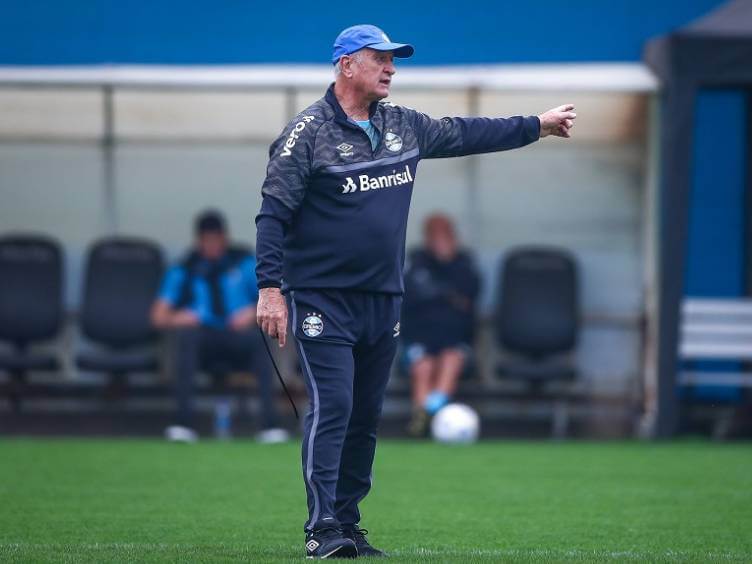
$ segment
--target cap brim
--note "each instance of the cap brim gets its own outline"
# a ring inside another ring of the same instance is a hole
[[[365,46],[369,48],[380,51],[392,51],[395,57],[404,58],[410,58],[414,53],[414,48],[412,45],[406,44],[387,42],[380,43],[372,44]]]

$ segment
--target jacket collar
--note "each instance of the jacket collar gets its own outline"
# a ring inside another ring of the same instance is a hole
[[[335,83],[331,83],[325,95],[325,100],[333,109],[335,116],[335,121],[353,127],[359,127],[351,120],[350,120],[342,108],[334,92]],[[382,119],[380,113],[378,111],[378,101],[373,101],[369,107],[369,118],[375,128],[381,132],[382,128]]]

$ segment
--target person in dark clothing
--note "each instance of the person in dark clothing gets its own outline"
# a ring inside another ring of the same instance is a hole
[[[402,313],[402,333],[405,356],[408,363],[412,385],[413,414],[407,431],[414,436],[424,436],[430,416],[447,404],[454,393],[468,356],[472,352],[475,318],[475,303],[480,287],[479,277],[471,256],[459,248],[453,224],[449,218],[438,213],[427,218],[424,228],[425,247],[412,252],[405,275],[405,294]]]
[[[176,396],[178,406],[175,424],[167,428],[166,435],[169,440],[192,442],[198,438],[193,428],[193,407],[194,381],[197,370],[219,367],[223,370],[249,371],[256,375],[262,403],[262,430],[258,437],[262,442],[277,442],[287,439],[287,432],[278,428],[272,386],[272,375],[267,355],[263,348],[262,337],[256,328],[256,304],[258,297],[255,272],[256,258],[246,250],[229,246],[224,217],[218,211],[208,210],[199,215],[195,223],[196,245],[183,259],[166,273],[160,292],[151,312],[152,323],[157,327],[168,331]]]
[[[261,329],[284,346],[288,336],[288,320],[309,395],[309,411],[304,423],[302,465],[308,508],[304,544],[307,558],[383,556],[384,552],[371,545],[361,524],[360,504],[369,493],[379,425],[386,387],[400,332],[399,318],[404,286],[402,277],[408,212],[419,161],[508,150],[523,147],[551,134],[568,139],[576,116],[570,103],[536,116],[514,116],[509,118],[451,117],[435,119],[415,110],[383,101],[389,94],[397,57],[410,57],[415,49],[409,44],[392,42],[382,29],[363,23],[343,30],[335,40],[332,55],[335,79],[323,96],[292,119],[270,147],[266,178],[262,186],[262,205],[256,218],[257,236],[258,319]]]

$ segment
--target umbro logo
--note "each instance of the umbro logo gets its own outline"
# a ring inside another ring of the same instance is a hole
[[[353,147],[353,146],[347,143],[342,143],[336,147],[340,152],[340,156],[342,157],[346,157],[353,156],[354,152],[352,151]]]
[[[320,545],[320,543],[314,539],[310,539],[306,544],[306,549],[310,552],[312,552],[316,550]]]

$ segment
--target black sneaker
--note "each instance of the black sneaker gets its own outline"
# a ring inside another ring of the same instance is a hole
[[[386,553],[371,546],[366,537],[368,531],[357,526],[347,526],[342,529],[344,537],[351,539],[355,544],[359,556],[368,557],[386,557]]]
[[[344,537],[341,529],[334,527],[330,527],[309,532],[306,536],[306,540],[305,545],[307,558],[312,559],[337,558],[357,558],[358,552],[355,543],[352,539]]]

